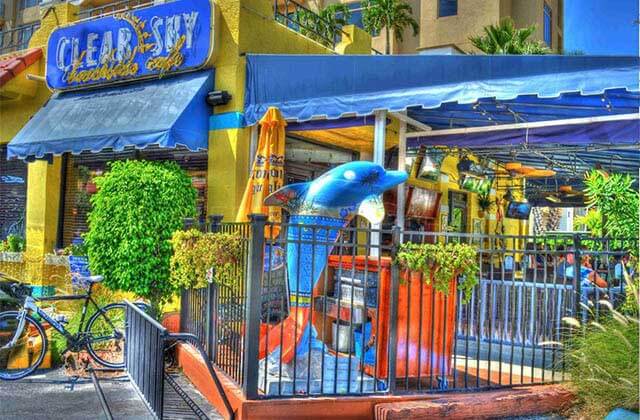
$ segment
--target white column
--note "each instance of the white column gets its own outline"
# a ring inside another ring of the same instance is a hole
[[[386,126],[387,110],[375,111],[374,139],[373,150],[373,162],[378,164],[384,166],[385,158]],[[371,246],[370,255],[374,257],[378,257],[380,252],[379,247],[381,242],[379,232],[371,232]],[[372,229],[380,229],[382,225],[378,224],[372,224]]]
[[[384,165],[385,152],[386,132],[386,124],[387,112],[383,110],[384,111],[376,111],[375,114],[374,137],[373,152],[373,162]]]
[[[399,123],[399,132],[398,155],[398,170],[405,171],[406,145],[406,134],[407,122],[400,120]],[[405,223],[405,199],[406,195],[405,190],[405,182],[397,186],[397,210],[396,223],[403,231]]]

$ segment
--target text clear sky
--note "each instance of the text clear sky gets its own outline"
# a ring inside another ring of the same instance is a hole
[[[639,55],[639,50],[638,32],[640,27],[637,22],[639,18],[639,9],[638,0],[564,0],[564,52],[569,53],[579,51],[588,55]]]

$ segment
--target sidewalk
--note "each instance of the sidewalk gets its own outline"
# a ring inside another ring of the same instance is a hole
[[[93,385],[90,379],[79,379],[75,382],[65,375],[63,369],[54,369],[14,382],[0,381],[0,419],[22,420],[37,419],[101,419],[106,418]],[[138,396],[131,384],[125,379],[103,379],[100,382],[115,419],[152,419],[151,415]]]

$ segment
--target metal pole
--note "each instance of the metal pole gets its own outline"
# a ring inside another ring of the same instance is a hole
[[[574,277],[573,275],[574,289],[576,296],[574,302],[573,315],[577,319],[581,319],[582,323],[586,321],[587,313],[583,308],[581,311],[582,316],[579,318],[577,312],[581,307],[579,303],[582,302],[586,303],[587,299],[583,298],[581,284],[581,261],[582,257],[581,252],[581,238],[580,234],[574,234],[573,240],[574,244]]]
[[[184,218],[183,221],[183,230],[188,230],[192,228],[193,227],[195,223],[195,219],[193,218]]]
[[[373,162],[378,164],[384,167],[385,159],[386,127],[387,110],[375,111],[374,139],[373,150]],[[380,253],[380,234],[379,229],[381,229],[381,224],[372,224],[370,256],[378,257]]]
[[[264,232],[267,216],[263,214],[253,214],[249,215],[251,225],[251,237],[249,247],[248,262],[246,282],[245,318],[246,326],[245,331],[243,363],[244,370],[243,375],[243,389],[247,399],[256,399],[258,394],[259,350],[259,345],[261,306],[261,282],[264,263],[263,256],[265,239]]]
[[[219,232],[220,228],[220,225],[223,219],[223,215],[210,215],[208,216],[209,222],[209,231],[213,233],[218,232]]]
[[[389,318],[388,365],[388,389],[389,393],[394,394],[396,387],[397,344],[398,299],[399,295],[399,284],[400,270],[398,264],[391,264],[391,285],[389,297]],[[392,239],[393,243],[391,252],[392,260],[395,260],[398,249],[401,242],[400,238],[401,230],[399,226],[394,226],[392,234]]]
[[[396,224],[402,230],[404,230],[405,222],[405,200],[406,196],[405,187],[405,182],[397,186]],[[398,161],[398,170],[405,170],[406,148],[406,134],[407,122],[400,120],[399,125]]]

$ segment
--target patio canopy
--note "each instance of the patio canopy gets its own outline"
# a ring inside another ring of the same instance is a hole
[[[639,101],[639,81],[640,57],[562,56],[555,55],[537,56],[433,56],[411,55],[387,56],[360,56],[248,55],[245,101],[245,120],[250,125],[254,124],[270,106],[277,106],[287,120],[299,122],[314,119],[336,119],[347,117],[372,115],[377,109],[395,112],[406,111],[410,118],[434,129],[472,127],[637,113]]]
[[[84,151],[97,152],[106,148],[120,151],[129,145],[140,149],[152,144],[164,147],[175,147],[180,144],[194,151],[208,148],[208,127],[211,111],[205,100],[207,93],[213,89],[213,72],[209,70],[162,79],[87,91],[81,91],[55,94],[44,107],[37,112],[8,145],[8,158],[16,157],[27,160],[66,153],[78,154]]]

